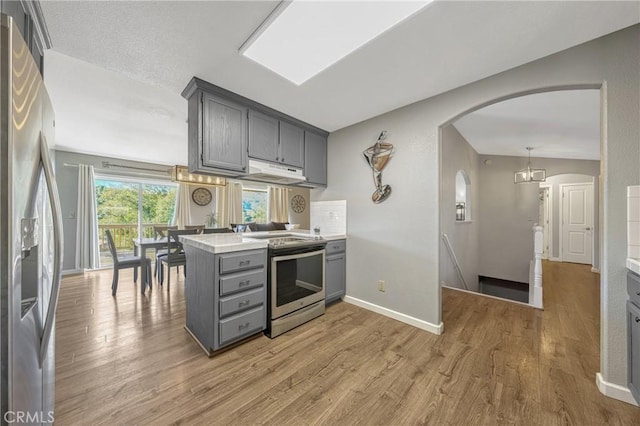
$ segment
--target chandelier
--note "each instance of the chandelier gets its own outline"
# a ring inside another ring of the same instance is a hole
[[[535,148],[531,147],[525,147],[528,151],[529,155],[529,159],[526,168],[518,171],[514,172],[514,183],[516,184],[520,183],[539,182],[544,182],[546,179],[546,169],[536,169],[531,167],[531,151]]]

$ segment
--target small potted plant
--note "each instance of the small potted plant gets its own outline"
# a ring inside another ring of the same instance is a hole
[[[217,221],[216,213],[212,211],[212,213],[207,214],[205,218],[205,227],[208,228],[215,228]]]

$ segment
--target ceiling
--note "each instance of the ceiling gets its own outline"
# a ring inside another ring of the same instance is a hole
[[[488,106],[465,116],[455,122],[454,126],[478,153],[490,155],[528,156],[526,147],[534,147],[531,157],[559,158],[589,160],[600,160],[600,90],[572,90],[541,93],[512,99]]]
[[[181,2],[164,1],[72,2],[43,1],[42,7],[52,40],[53,50],[46,53],[45,79],[57,113],[58,145],[64,149],[131,158],[137,152],[143,152],[147,160],[163,164],[186,163],[186,101],[178,95],[194,75],[329,131],[333,131],[397,108],[495,74],[640,22],[640,5],[636,2],[586,1],[530,2],[438,1],[298,87],[239,54],[238,48],[278,3],[273,1]]]

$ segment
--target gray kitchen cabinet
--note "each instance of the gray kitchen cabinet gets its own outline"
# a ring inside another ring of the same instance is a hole
[[[247,108],[241,105],[203,92],[202,97],[202,149],[201,164],[203,168],[220,169],[241,172],[246,171],[247,129]]]
[[[261,113],[254,110],[249,110],[249,136],[248,149],[249,157],[274,162],[278,162],[279,158],[279,140],[280,136],[279,123],[278,119]]]
[[[261,160],[304,169],[308,181],[300,185],[309,187],[326,186],[327,132],[249,99],[194,77],[182,92],[182,96],[188,100],[188,148],[189,169],[193,172],[239,178],[247,177],[249,158]]]
[[[628,272],[627,279],[627,288],[630,299],[627,303],[627,321],[628,343],[628,386],[636,402],[640,404],[640,275],[636,274],[632,272]]]
[[[305,131],[304,170],[307,181],[304,185],[313,187],[318,186],[327,186],[327,137],[310,131]]]
[[[346,240],[336,240],[327,242],[326,251],[325,278],[325,305],[341,298],[346,294]]]
[[[30,1],[22,0],[10,1],[2,0],[0,3],[0,12],[12,17],[15,24],[26,43],[35,62],[38,66],[40,73],[43,74],[44,68],[44,50],[51,47],[51,42],[39,1]]]
[[[249,114],[249,143],[248,155],[252,158],[273,162],[300,168],[304,167],[304,131],[302,128],[268,115],[250,109]]]
[[[280,121],[279,154],[278,161],[283,164],[290,165],[295,167],[302,168],[305,163],[304,150],[305,146],[304,135],[304,129],[284,121]]]
[[[212,355],[220,349],[263,331],[266,327],[267,255],[266,249],[249,250],[236,252],[215,254],[188,244],[184,244],[185,251],[189,265],[185,282],[186,320],[186,328],[208,355]]]

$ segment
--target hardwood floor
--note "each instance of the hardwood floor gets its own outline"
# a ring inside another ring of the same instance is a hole
[[[272,340],[263,335],[210,359],[203,352],[183,328],[185,322],[183,276],[174,275],[170,292],[155,285],[151,293],[141,297],[130,270],[122,272],[117,297],[110,296],[111,270],[64,278],[57,320],[56,424],[338,424],[435,424],[493,425],[498,424],[544,425],[564,424],[587,425],[605,424],[640,425],[640,408],[602,396],[595,387],[595,374],[599,369],[599,298],[598,277],[587,266],[553,263],[544,263],[545,311],[466,293],[443,289],[443,315],[445,334],[437,336],[343,302],[332,305],[323,316]]]

